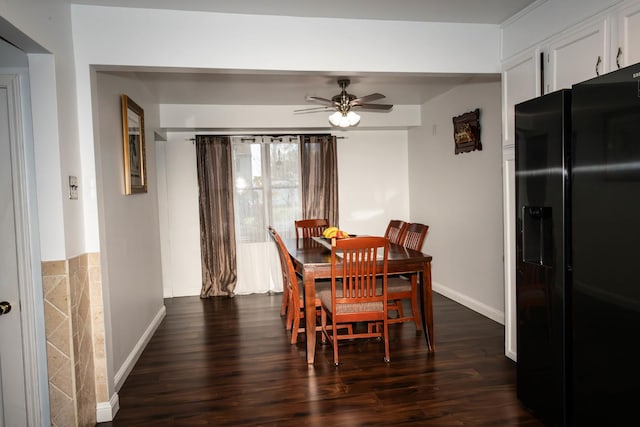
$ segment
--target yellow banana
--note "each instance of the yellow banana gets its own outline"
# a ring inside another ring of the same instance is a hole
[[[335,237],[336,233],[338,232],[338,228],[334,226],[330,227],[327,227],[323,232],[323,237],[327,238],[331,238]]]

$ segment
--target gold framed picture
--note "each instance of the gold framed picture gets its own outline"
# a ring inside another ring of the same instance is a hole
[[[125,182],[125,194],[143,193],[147,193],[146,164],[145,137],[144,130],[144,110],[126,95],[122,95],[121,99],[122,109],[124,166]]]

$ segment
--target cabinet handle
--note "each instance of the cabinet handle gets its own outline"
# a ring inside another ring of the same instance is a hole
[[[599,76],[600,74],[599,69],[600,63],[601,65],[602,60],[600,56],[599,57],[598,55],[596,64],[595,66],[596,76]]]
[[[618,69],[622,68],[621,67],[620,62],[620,58],[622,54],[622,50],[621,47],[619,47],[617,52],[616,59],[616,64]]]

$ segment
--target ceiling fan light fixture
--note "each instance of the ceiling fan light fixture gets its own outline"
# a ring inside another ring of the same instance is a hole
[[[352,111],[349,111],[346,117],[347,117],[348,121],[350,126],[354,126],[358,124],[360,120],[360,116],[356,113]]]
[[[339,111],[337,111],[329,116],[329,121],[333,126],[344,127],[354,126],[358,124],[360,120],[360,116],[352,111],[347,112],[349,113],[344,114]]]
[[[335,112],[329,116],[329,122],[334,126],[340,126],[340,123],[342,118],[342,114],[338,111]]]

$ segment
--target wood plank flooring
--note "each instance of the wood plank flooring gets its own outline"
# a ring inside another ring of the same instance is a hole
[[[504,356],[504,327],[442,296],[434,294],[436,354],[428,356],[423,336],[416,334],[413,323],[390,325],[391,363],[383,363],[383,342],[360,340],[340,343],[340,367],[333,367],[332,348],[318,343],[315,366],[306,365],[304,337],[294,346],[290,345],[279,312],[281,295],[254,295],[202,300],[197,297],[165,299],[167,315],[119,392],[120,409],[113,422],[97,424],[102,427],[113,426],[331,426],[543,426],[541,422],[526,411],[515,397],[515,364]]]

